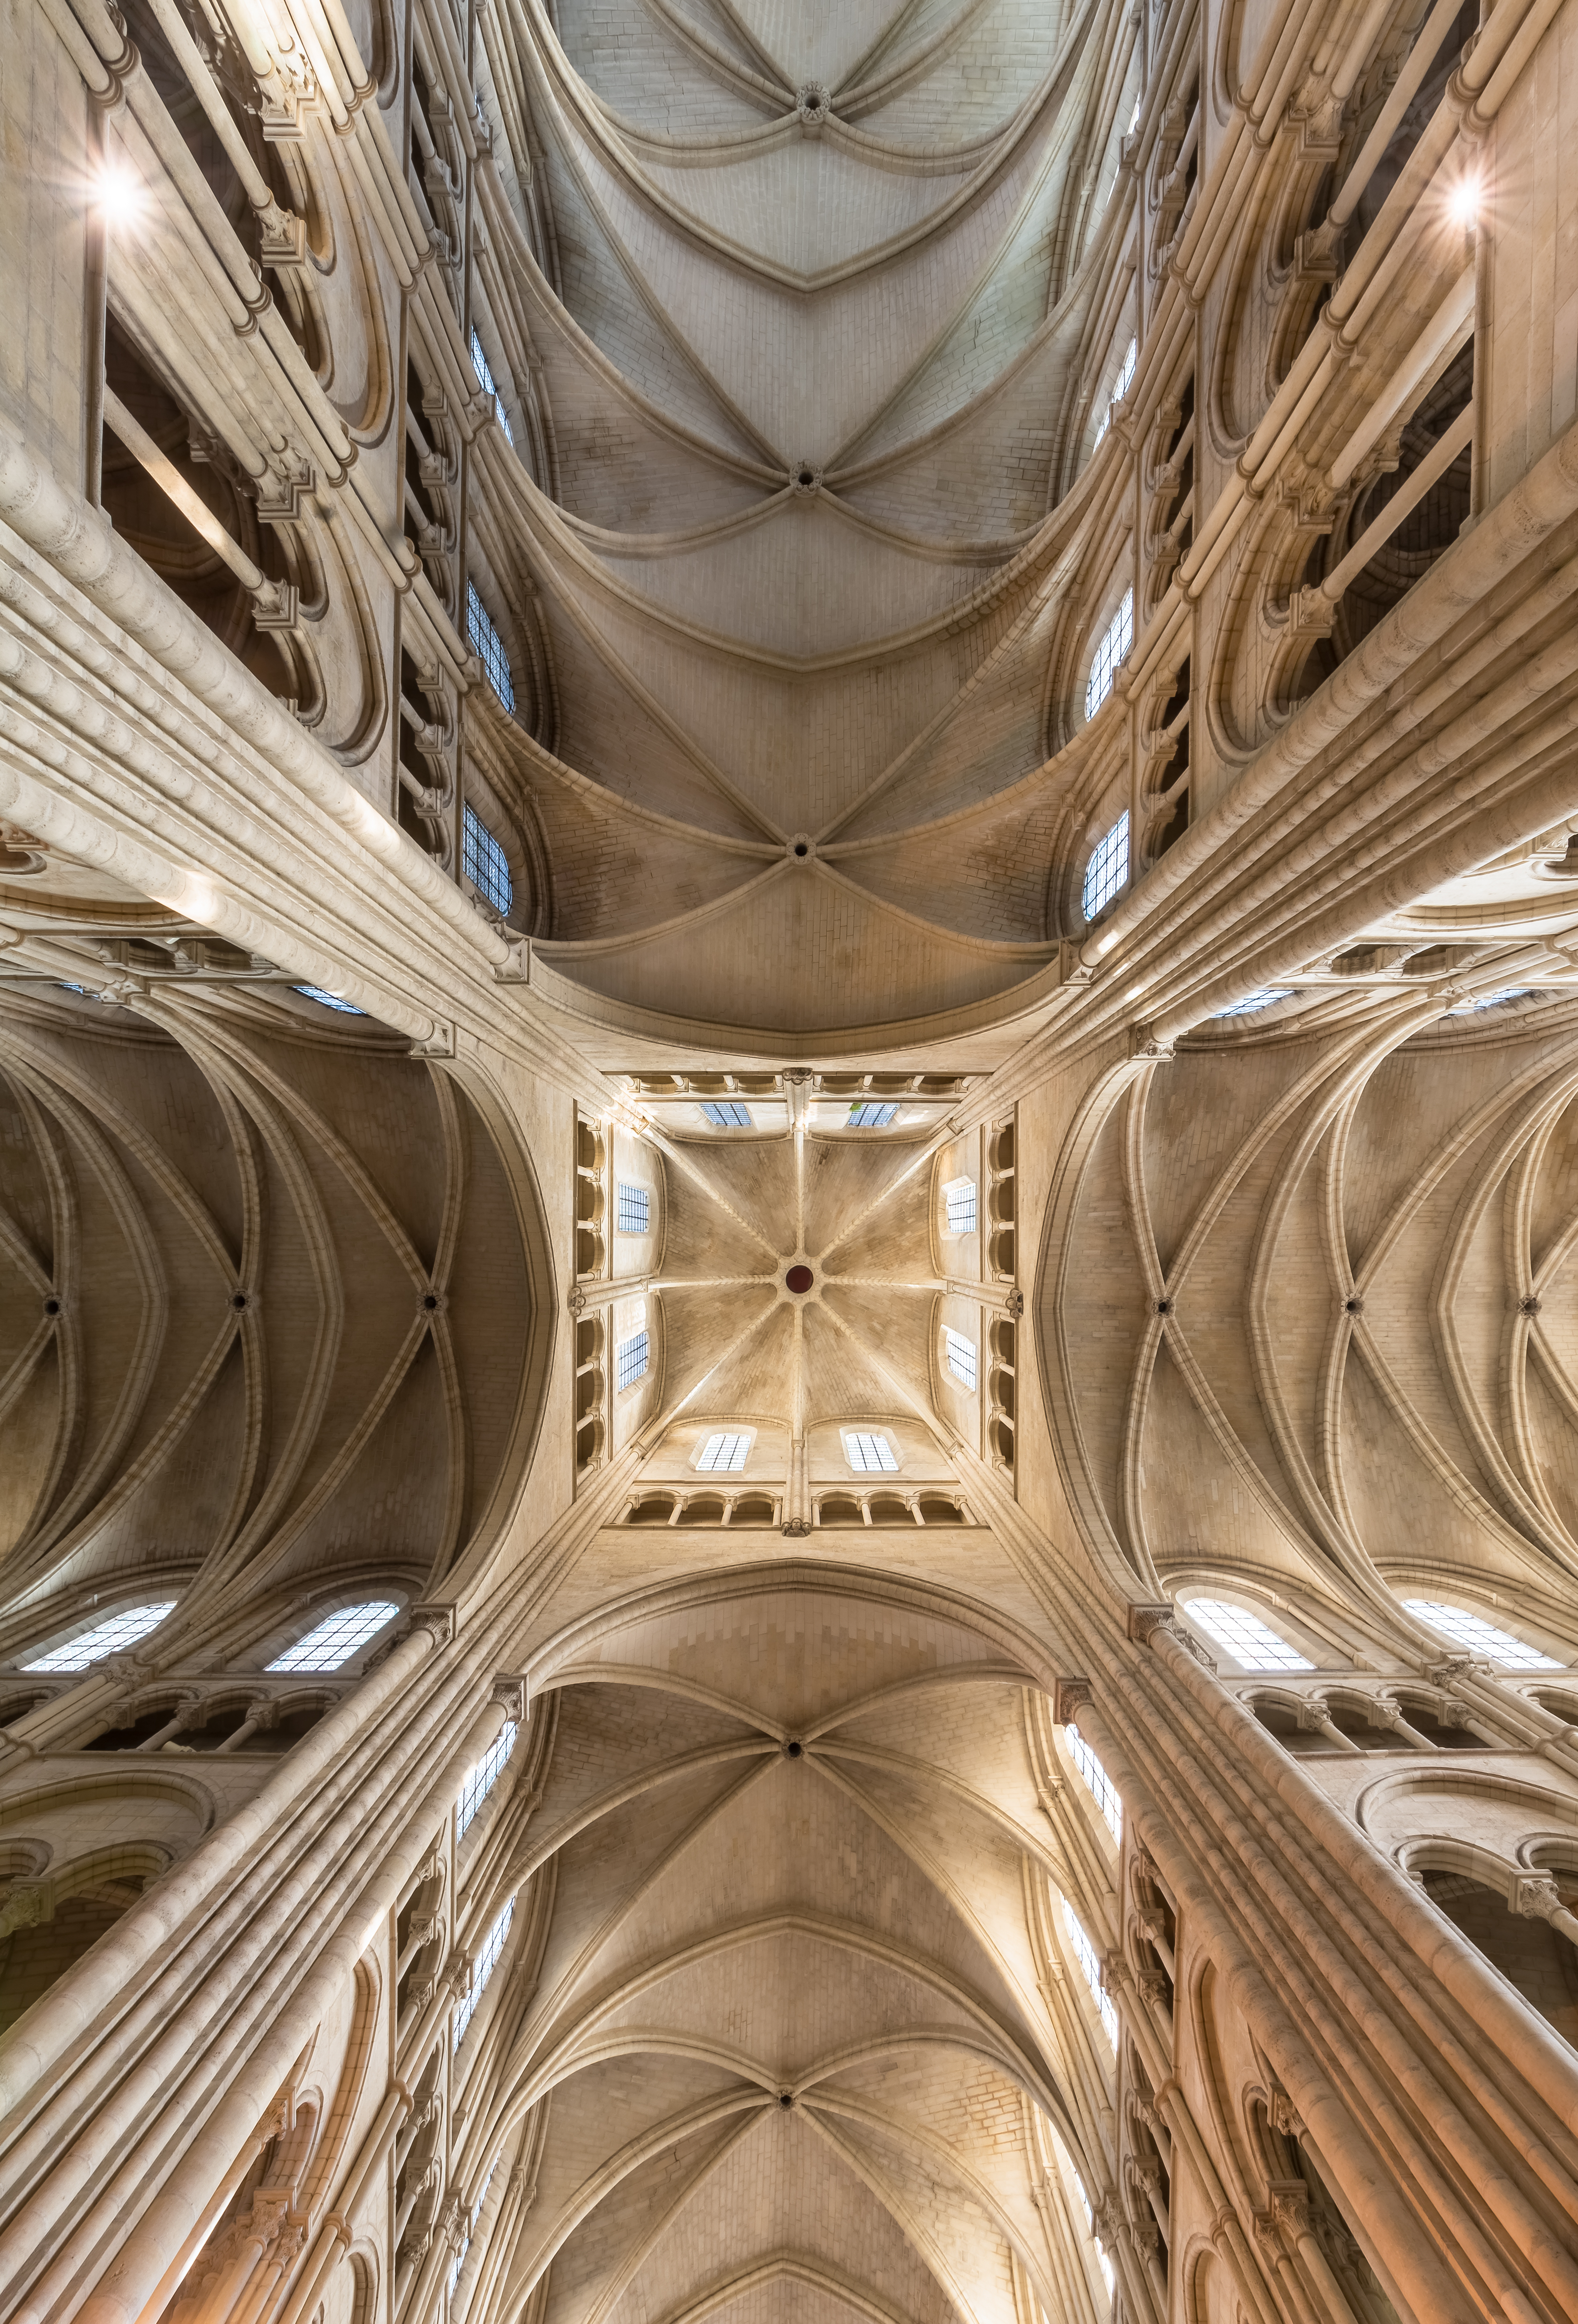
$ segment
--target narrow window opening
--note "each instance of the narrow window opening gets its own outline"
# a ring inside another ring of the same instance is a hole
[[[1126,810],[1099,841],[1089,860],[1083,882],[1081,904],[1085,920],[1090,924],[1108,907],[1127,882],[1129,869],[1130,817]]]
[[[456,2008],[453,2039],[453,2049],[457,2052],[484,1990],[499,1961],[508,1937],[514,1910],[513,1896],[506,1904],[489,1931],[475,1962],[470,1985]]]
[[[1183,1609],[1188,1620],[1198,1625],[1241,1668],[1247,1670],[1308,1670],[1317,1667],[1257,1616],[1234,1604],[1205,1599],[1187,1600]]]
[[[866,1432],[845,1432],[843,1438],[848,1462],[852,1471],[861,1473],[879,1472],[891,1473],[896,1471],[899,1465],[895,1451],[885,1434]]]
[[[1460,1646],[1514,1669],[1559,1669],[1565,1666],[1518,1637],[1466,1609],[1439,1601],[1407,1599],[1405,1609]]]
[[[944,1327],[944,1341],[946,1358],[950,1370],[967,1389],[972,1392],[977,1388],[978,1373],[977,1349],[972,1342],[948,1327]]]
[[[1086,719],[1093,717],[1112,692],[1117,669],[1133,646],[1133,588],[1126,590],[1119,606],[1096,645],[1088,673],[1086,698]]]
[[[616,1231],[625,1234],[646,1234],[649,1230],[649,1190],[644,1186],[621,1182],[617,1187]]]
[[[457,1806],[457,1838],[463,1835],[501,1773],[514,1748],[518,1731],[516,1721],[507,1721],[490,1749],[465,1780]]]
[[[942,1189],[948,1231],[950,1234],[962,1236],[976,1232],[977,1224],[977,1188],[974,1180],[966,1177],[950,1183]]]
[[[379,1633],[400,1611],[398,1605],[390,1601],[370,1601],[341,1608],[321,1620],[298,1642],[265,1666],[271,1671],[327,1671],[340,1667]]]
[[[508,442],[514,446],[513,434],[505,410],[502,398],[482,347],[479,333],[473,326],[471,339],[471,355],[473,367],[482,389],[492,398],[495,415]]]
[[[515,705],[511,669],[501,636],[482,603],[473,583],[467,582],[467,627],[470,642],[482,662],[487,678],[505,710],[513,715]]]
[[[500,843],[468,802],[464,807],[463,823],[463,867],[472,886],[503,917],[507,917],[512,905],[512,883],[507,857]]]
[[[111,1653],[126,1648],[146,1637],[170,1614],[177,1601],[172,1600],[126,1609],[37,1658],[20,1665],[28,1673],[80,1672]]]
[[[1102,1985],[1099,1960],[1094,1946],[1072,1906],[1063,1899],[1063,1915],[1066,1928],[1080,1967],[1097,2006],[1104,2029],[1115,2056],[1118,2042],[1118,2025],[1115,2008]]]
[[[1261,988],[1252,992],[1227,1007],[1213,1013],[1215,1019],[1232,1019],[1257,1012],[1289,997],[1292,988]]]
[[[1121,1799],[1096,1753],[1079,1734],[1077,1725],[1070,1723],[1064,1729],[1069,1748],[1082,1778],[1092,1794],[1115,1840],[1121,1843],[1123,1813]]]
[[[748,1433],[720,1432],[709,1436],[695,1463],[699,1471],[710,1473],[743,1471],[748,1457],[751,1440]]]

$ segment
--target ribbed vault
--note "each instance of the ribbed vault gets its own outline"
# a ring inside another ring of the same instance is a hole
[[[1235,1576],[1266,1591],[1288,1582],[1318,1602],[1339,1573],[1390,1622],[1408,1585],[1449,1582],[1478,1601],[1500,1590],[1537,1621],[1542,1602],[1559,1624],[1578,1566],[1578,1323],[1572,1260],[1578,1240],[1573,1171],[1578,1056],[1568,1005],[1525,1001],[1455,1019],[1391,1012],[1273,1035],[1225,1028],[1094,1106],[1051,1228],[1038,1294],[1043,1370],[1069,1476],[1106,1554],[1161,1593],[1202,1574]]]
[[[541,955],[547,992],[595,994],[634,1025],[673,1020],[771,1034],[853,1033],[996,1011],[1010,991],[1029,999],[1050,956],[1053,832],[1069,802],[1057,657],[1088,614],[1069,583],[1109,520],[1101,463],[1070,493],[1115,333],[1103,256],[1133,32],[1108,5],[1040,10],[1014,0],[804,12],[623,0],[616,8],[520,6],[491,51],[499,109],[512,131],[496,226],[518,323],[532,348],[538,452],[522,463],[496,440],[482,445],[517,560],[524,660],[540,673],[535,751],[499,724],[542,832],[554,897]]]
[[[136,1013],[88,1001],[12,1000],[0,1052],[8,1165],[0,1227],[0,1400],[9,1454],[5,1464],[7,1655],[100,1602],[177,1596],[183,1652],[198,1656],[242,1653],[289,1618],[298,1629],[323,1592],[421,1597],[500,1516],[534,1427],[545,1366],[542,1256],[532,1197],[462,1085],[374,1027],[317,1026],[315,1004],[163,992]]]
[[[1073,2246],[1050,2136],[1069,2135],[1065,2061],[1050,2007],[1048,1920],[1063,1858],[1039,1807],[1031,1695],[1001,1644],[968,1623],[838,1571],[608,1618],[549,1660],[550,1691],[537,1698],[534,1807],[507,1878],[519,1882],[510,2015],[494,2026],[488,2142],[517,2121],[534,2193],[515,2245],[504,2308],[568,2324],[673,2324],[695,2317],[1012,2321],[1041,2305],[1056,2317]]]

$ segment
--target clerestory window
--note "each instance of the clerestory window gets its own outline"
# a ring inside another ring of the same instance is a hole
[[[1232,1019],[1256,1012],[1290,996],[1291,988],[1261,988],[1249,993],[1237,1001],[1220,1010],[1212,1013],[1216,1019]]]
[[[709,1436],[694,1463],[699,1471],[710,1473],[734,1472],[743,1470],[748,1457],[751,1440],[749,1433],[720,1432]]]
[[[22,1664],[20,1668],[32,1674],[85,1671],[95,1662],[114,1652],[124,1650],[146,1637],[170,1614],[177,1601],[170,1600],[124,1609],[40,1656]]]
[[[1122,1800],[1096,1754],[1080,1735],[1076,1725],[1069,1723],[1065,1729],[1066,1739],[1077,1767],[1093,1796],[1115,1840],[1121,1843],[1123,1818]]]
[[[616,1231],[625,1234],[644,1234],[649,1230],[649,1190],[645,1186],[622,1183],[618,1185],[616,1209]]]
[[[946,1184],[942,1191],[949,1234],[962,1236],[976,1232],[977,1224],[977,1188],[973,1179],[964,1177]]]
[[[708,1121],[716,1127],[752,1127],[750,1114],[747,1106],[735,1101],[711,1102],[704,1101],[702,1104],[702,1111]]]
[[[501,1956],[512,1920],[515,1903],[513,1897],[505,1905],[489,1931],[474,1963],[471,1981],[454,2013],[453,2047],[457,2052],[485,1988]]]
[[[368,1601],[341,1608],[321,1620],[300,1639],[265,1666],[271,1671],[330,1671],[340,1667],[379,1633],[400,1610],[392,1601]]]
[[[1405,1600],[1405,1609],[1458,1646],[1514,1669],[1559,1669],[1566,1666],[1479,1616],[1459,1607],[1434,1600]]]
[[[895,1120],[899,1111],[898,1103],[890,1102],[863,1101],[851,1103],[848,1126],[854,1128],[886,1128]]]
[[[1137,340],[1131,340],[1125,352],[1120,370],[1102,412],[1093,442],[1093,449],[1102,442],[1109,428],[1114,410],[1125,395],[1133,380],[1137,358]],[[1138,111],[1138,99],[1136,99],[1136,118]]]
[[[335,1012],[362,1017],[367,1013],[348,1001],[320,988],[310,984],[298,984],[292,988],[295,991]]]
[[[1086,699],[1086,719],[1092,718],[1112,692],[1117,670],[1133,646],[1133,591],[1126,589],[1118,608],[1096,644],[1088,672]]]
[[[858,1473],[895,1472],[899,1465],[894,1448],[885,1434],[878,1433],[845,1431],[843,1440],[847,1460],[851,1470]]]
[[[483,391],[492,397],[495,415],[507,440],[513,447],[513,435],[495,379],[482,346],[478,331],[473,327],[471,337],[471,355],[473,367]]]
[[[946,1359],[950,1370],[965,1388],[972,1392],[977,1388],[978,1373],[977,1348],[972,1342],[948,1327],[944,1327],[943,1335]]]
[[[649,1334],[645,1327],[618,1346],[616,1359],[616,1390],[622,1390],[632,1385],[647,1372],[649,1361]]]
[[[1115,2054],[1118,2044],[1118,2025],[1115,2009],[1102,1983],[1099,1958],[1083,1925],[1066,1897],[1063,1901],[1063,1918],[1073,1949],[1098,2008],[1104,2029]]]
[[[1308,1670],[1317,1667],[1259,1617],[1234,1604],[1206,1599],[1193,1599],[1186,1602],[1183,1609],[1190,1622],[1197,1624],[1241,1668],[1247,1670]]]
[[[1126,884],[1129,872],[1130,818],[1126,809],[1098,842],[1087,863],[1082,889],[1081,906],[1086,922],[1093,922]]]
[[[510,1757],[518,1737],[517,1722],[507,1721],[487,1753],[467,1777],[457,1803],[456,1837],[463,1836],[476,1815]]]
[[[474,584],[467,582],[467,628],[470,643],[482,662],[489,681],[504,708],[513,715],[515,707],[511,669],[501,636],[482,603]]]
[[[464,807],[463,823],[463,862],[465,876],[502,917],[507,917],[512,904],[512,883],[507,857],[500,843],[468,802]]]

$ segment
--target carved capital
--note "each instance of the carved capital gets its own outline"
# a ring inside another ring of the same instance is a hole
[[[1172,1038],[1159,1036],[1152,1021],[1143,1020],[1132,1024],[1128,1029],[1128,1054],[1131,1058],[1160,1062],[1170,1061],[1175,1054]]]
[[[1058,1677],[1055,1683],[1054,1702],[1054,1721],[1060,1725],[1066,1725],[1077,1720],[1078,1711],[1093,1700],[1089,1682],[1082,1676]]]
[[[530,981],[530,940],[524,936],[505,936],[509,953],[508,959],[495,967],[495,980],[502,983],[529,984]]]
[[[1299,1732],[1323,1732],[1330,1721],[1329,1705],[1326,1698],[1320,1695],[1311,1694],[1301,1699],[1298,1706],[1297,1725]]]
[[[1094,2233],[1107,2249],[1115,2247],[1125,2223],[1115,2190],[1109,2190],[1092,2200]]]
[[[0,1903],[0,1939],[7,1937],[16,1929],[40,1926],[53,1919],[54,1901],[51,1886],[45,1880],[22,1878],[11,1881]]]
[[[428,1057],[449,1058],[455,1055],[454,1023],[445,1020],[437,1020],[427,1038],[411,1041],[408,1054],[416,1058]]]
[[[1516,1875],[1511,1882],[1508,1900],[1509,1910],[1521,1916],[1549,1921],[1564,1910],[1553,1877],[1544,1870]]]
[[[1148,1645],[1156,1630],[1166,1630],[1177,1634],[1174,1609],[1170,1603],[1130,1605],[1127,1615],[1127,1634],[1130,1640],[1139,1645]]]
[[[1276,2090],[1271,2093],[1270,2110],[1272,2126],[1280,2134],[1296,2140],[1305,2136],[1306,2125],[1286,2091]]]
[[[524,1674],[499,1674],[495,1677],[490,1701],[503,1706],[507,1718],[519,1729],[527,1724],[528,1716],[528,1683]]]
[[[456,1629],[456,1608],[452,1604],[444,1604],[434,1601],[422,1601],[414,1604],[408,1609],[408,1635],[423,1628],[430,1634],[436,1646],[441,1647],[454,1641]]]

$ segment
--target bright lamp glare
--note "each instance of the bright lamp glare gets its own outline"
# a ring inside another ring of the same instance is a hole
[[[130,171],[118,162],[106,162],[97,172],[95,180],[95,195],[111,223],[134,217],[142,206],[142,191],[140,183]]]
[[[1482,189],[1477,177],[1470,175],[1459,180],[1448,197],[1449,214],[1454,222],[1465,227],[1472,225],[1476,219]]]

